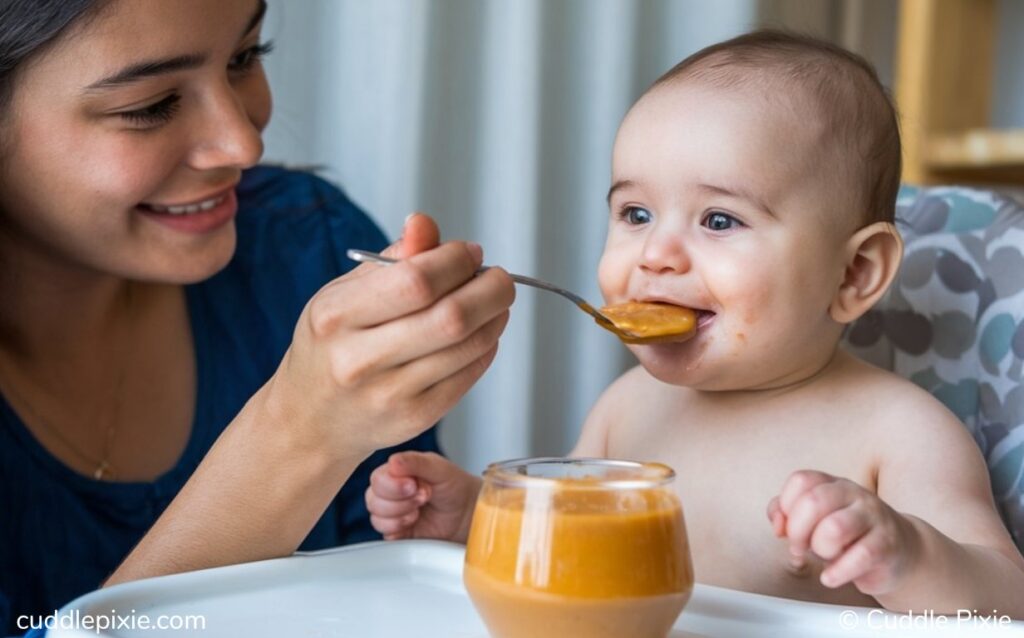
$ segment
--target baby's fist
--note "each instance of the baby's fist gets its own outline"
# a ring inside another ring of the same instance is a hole
[[[794,566],[801,567],[809,551],[827,564],[819,578],[825,587],[836,588],[851,582],[864,594],[881,595],[896,589],[900,580],[908,571],[918,551],[920,541],[915,527],[907,518],[896,512],[872,492],[849,480],[814,471],[805,470],[793,473],[784,484],[779,495],[770,501],[767,513],[776,535],[788,539]]]
[[[477,479],[440,455],[429,452],[403,452],[392,455],[387,462],[373,471],[366,494],[366,502],[372,526],[388,540],[411,538],[432,538],[465,542],[479,483]]]

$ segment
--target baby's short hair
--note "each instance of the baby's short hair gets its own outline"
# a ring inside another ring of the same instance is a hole
[[[692,79],[718,86],[777,86],[780,81],[808,98],[807,103],[822,117],[829,139],[840,152],[840,167],[859,208],[864,211],[864,223],[893,220],[901,173],[901,149],[897,115],[891,99],[870,63],[860,56],[828,42],[810,36],[771,29],[754,31],[707,47],[684,59],[655,82],[650,89],[677,81]]]

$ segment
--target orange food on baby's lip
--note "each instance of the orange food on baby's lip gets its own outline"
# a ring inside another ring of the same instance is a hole
[[[626,302],[603,307],[600,311],[619,329],[630,334],[640,343],[661,340],[679,340],[683,337],[693,336],[696,330],[697,312],[689,308],[661,302]],[[635,339],[622,339],[627,342],[633,342]]]

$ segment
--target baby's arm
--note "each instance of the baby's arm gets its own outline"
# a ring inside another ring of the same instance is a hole
[[[480,478],[466,472],[450,461],[435,453],[413,452],[402,452],[391,455],[387,463],[375,469],[371,475],[370,486],[366,492],[366,502],[372,526],[388,540],[411,538],[432,538],[466,543],[475,502],[481,486]]]
[[[835,588],[851,582],[862,592],[872,596],[890,610],[932,610],[938,613],[954,613],[962,609],[1024,618],[1024,561],[999,518],[991,495],[988,472],[979,451],[962,424],[941,407],[918,403],[916,409],[892,422],[899,434],[886,442],[879,463],[876,494],[855,483],[817,472],[804,471],[793,474],[769,506],[769,517],[778,535],[787,537],[796,563],[808,549],[827,563],[821,575],[822,584]]]

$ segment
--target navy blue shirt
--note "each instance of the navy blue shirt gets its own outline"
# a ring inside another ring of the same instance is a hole
[[[297,319],[307,301],[320,287],[356,265],[344,256],[349,247],[378,251],[387,244],[379,228],[340,191],[312,174],[273,167],[257,167],[246,172],[238,188],[237,249],[233,259],[219,274],[186,289],[197,367],[197,395],[193,427],[184,452],[173,468],[152,482],[118,483],[96,481],[72,471],[40,446],[4,399],[0,398],[0,632],[19,633],[15,621],[20,614],[46,616],[76,597],[99,587],[153,524],[182,487],[221,432],[275,370],[290,342]],[[369,473],[397,449],[437,450],[434,429],[402,446],[376,453],[356,470],[299,548],[311,550],[380,538],[370,526],[363,494],[369,482]]]

